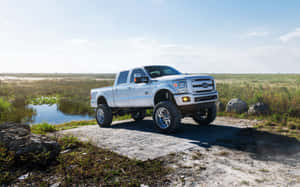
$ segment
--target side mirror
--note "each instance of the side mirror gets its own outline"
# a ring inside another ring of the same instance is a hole
[[[141,76],[143,75],[139,73],[135,73],[137,74],[134,74],[134,81],[136,84],[141,83],[148,83],[149,82],[149,78],[145,76]]]

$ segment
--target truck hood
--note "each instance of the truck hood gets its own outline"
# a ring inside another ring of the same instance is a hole
[[[152,79],[155,80],[166,81],[171,80],[186,79],[213,79],[213,77],[212,76],[204,75],[194,75],[182,74],[180,75],[176,75],[166,76],[154,78]]]

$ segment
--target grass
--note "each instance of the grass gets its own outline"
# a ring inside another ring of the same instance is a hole
[[[245,114],[239,114],[222,112],[218,112],[218,116],[228,116],[236,118],[241,118],[255,120],[261,120],[253,127],[256,129],[264,131],[272,132],[274,133],[283,135],[298,139],[300,142],[300,118],[298,117],[291,117],[287,115],[274,114],[272,115],[263,115],[257,116]]]
[[[30,103],[28,104],[39,105],[46,104],[51,105],[55,104],[59,102],[59,96],[47,96],[49,97],[39,96],[41,97],[34,98],[28,102]]]
[[[241,182],[242,185],[246,185],[249,186],[251,184],[247,181],[244,180],[242,181]]]
[[[96,120],[85,120],[83,121],[73,121],[55,125],[52,125],[45,122],[44,123],[31,125],[31,132],[37,134],[44,134],[62,130],[66,130],[83,126],[91,125],[95,125],[97,124]],[[131,115],[126,115],[122,116],[114,116],[113,121],[115,121],[131,119]]]
[[[298,118],[291,118],[293,119],[289,119],[287,122],[283,121],[275,121],[271,119],[267,119],[262,122],[255,125],[254,128],[259,129],[257,130],[272,132],[278,134],[279,134],[293,138],[295,138],[300,141],[300,119]]]
[[[166,168],[161,160],[153,160],[141,161],[127,158],[105,149],[98,148],[88,143],[80,142],[76,137],[62,137],[58,139],[58,141],[62,148],[62,152],[66,152],[59,155],[57,161],[46,167],[42,168],[35,168],[27,169],[21,166],[17,166],[5,160],[0,160],[1,163],[0,168],[0,184],[12,184],[17,181],[17,177],[26,173],[30,174],[28,178],[24,179],[23,181],[19,181],[18,185],[48,186],[57,182],[59,182],[61,186],[84,185],[93,186],[140,186],[140,184],[146,184],[152,186],[161,186],[167,182],[166,176],[170,171],[170,169]],[[0,153],[6,154],[6,150],[0,149]],[[8,163],[6,168],[2,167],[4,163]],[[70,150],[67,152],[64,150]]]
[[[60,130],[66,130],[79,127],[82,126],[92,125],[96,125],[97,124],[96,120],[88,120],[84,121],[73,121],[61,124],[56,125],[52,125],[57,131]]]
[[[0,122],[5,120],[7,115],[6,113],[10,112],[11,110],[11,104],[7,101],[1,98],[0,99]]]
[[[33,125],[31,127],[31,132],[37,134],[45,134],[51,132],[55,132],[57,129],[56,130],[55,126],[49,124],[45,122],[44,123]]]

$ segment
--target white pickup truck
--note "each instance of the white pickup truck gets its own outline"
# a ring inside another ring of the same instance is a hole
[[[153,109],[153,120],[156,127],[163,132],[168,133],[174,132],[179,128],[182,117],[192,117],[199,125],[207,125],[216,119],[216,102],[218,99],[218,93],[216,89],[216,85],[213,77],[209,76],[183,74],[171,67],[167,66],[146,66],[124,71],[117,74],[113,87],[100,88],[91,90],[91,106],[96,108],[96,119],[100,127],[109,127],[112,121],[113,115],[118,115],[131,114],[133,119],[137,121],[143,120],[147,109]]]

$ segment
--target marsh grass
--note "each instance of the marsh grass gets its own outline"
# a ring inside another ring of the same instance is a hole
[[[94,115],[94,111],[90,106],[90,89],[110,86],[114,83],[112,79],[103,80],[99,74],[84,75],[68,74],[46,74],[45,77],[55,78],[56,76],[62,79],[48,79],[36,81],[14,81],[2,82],[0,86],[0,98],[3,98],[0,102],[0,108],[5,102],[0,121],[30,121],[35,112],[31,109],[25,106],[37,98],[52,98],[56,97],[56,103],[59,110],[66,114],[83,114]],[[219,98],[222,103],[226,104],[230,99],[238,97],[245,101],[249,105],[259,102],[263,102],[269,106],[270,110],[269,114],[260,116],[250,116],[245,113],[240,115],[221,112],[218,115],[227,115],[241,118],[260,119],[267,119],[278,125],[297,130],[298,126],[294,119],[295,118],[299,119],[300,113],[300,74],[213,74],[216,80],[219,93]],[[43,77],[43,74],[31,75],[22,75],[24,76]],[[40,101],[36,103],[54,103],[54,100],[49,101]],[[117,119],[126,119],[131,118],[128,116],[114,118]],[[112,75],[106,75],[103,77],[108,77],[112,78]],[[147,115],[151,115],[151,111],[147,111]],[[6,107],[8,102],[11,107]]]
[[[51,105],[55,104],[59,102],[59,96],[47,96],[49,97],[39,96],[41,97],[34,98],[29,101],[29,104],[38,105],[46,104]]]

